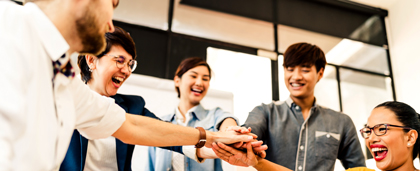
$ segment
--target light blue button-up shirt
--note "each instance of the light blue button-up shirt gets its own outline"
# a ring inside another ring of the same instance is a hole
[[[238,119],[231,114],[223,111],[222,109],[218,107],[211,110],[206,110],[199,104],[192,112],[192,117],[189,121],[187,125],[190,127],[202,127],[206,130],[216,132],[220,126],[223,121],[228,118],[232,118],[236,120],[238,124]],[[154,147],[149,147],[149,155],[145,171],[169,171],[173,170],[172,165],[172,151]],[[222,163],[220,159],[206,159],[203,163],[199,163],[194,160],[184,156],[184,163],[185,171],[222,171]],[[170,122],[177,124],[175,112],[174,114],[163,116],[162,120]]]

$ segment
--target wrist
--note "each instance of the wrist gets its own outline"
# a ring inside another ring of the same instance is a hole
[[[206,142],[205,146],[210,148],[212,147],[212,143],[216,141],[215,140],[216,133],[210,131],[206,131]]]
[[[199,130],[199,140],[197,144],[196,143],[195,148],[201,148],[206,145],[207,139],[206,132],[207,131],[203,129],[205,128],[200,127],[196,127],[197,130]]]

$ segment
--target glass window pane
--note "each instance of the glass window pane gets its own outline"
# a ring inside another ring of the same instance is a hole
[[[315,88],[315,95],[317,104],[332,109],[336,111],[340,111],[338,89],[338,85],[336,77],[336,72],[335,67],[327,65],[325,69],[323,77],[317,84]]]
[[[113,19],[116,20],[128,23],[140,25],[163,30],[168,30],[168,18],[169,0],[121,0],[117,8],[115,9]]]
[[[384,102],[393,100],[392,97],[392,90],[389,77],[383,77],[350,70],[346,69],[340,68],[340,76],[342,100],[343,108],[343,112],[351,117],[355,125],[357,130],[360,130],[366,123],[372,109],[377,105]],[[359,133],[359,139],[363,147],[365,147],[364,140]],[[361,148],[365,151],[367,149]]]
[[[234,115],[240,119],[240,124],[244,123],[249,113],[254,107],[263,103],[268,103],[272,102],[271,70],[271,60],[267,58],[258,56],[209,47],[207,50],[207,60],[213,71],[214,75],[213,75],[210,83],[211,89],[215,89],[230,92],[232,92],[234,96]]]
[[[251,47],[269,50],[274,50],[274,29],[272,23],[264,21],[252,19],[235,15],[199,8],[181,4],[175,5],[173,24],[172,28],[173,32],[205,38],[215,40]]]
[[[387,54],[385,49],[381,47],[367,44],[360,42],[347,39],[343,39],[340,43],[336,45],[333,49],[326,54],[327,62],[329,63],[361,69],[381,73],[388,75],[389,71],[387,59]]]
[[[278,36],[279,44],[278,46],[279,52],[284,53],[289,46],[296,43],[302,42],[306,42],[312,44],[314,44],[321,48],[324,52],[325,53],[327,53],[339,43],[342,39],[343,38],[340,38],[315,32],[310,31],[297,28],[283,25],[278,25]]]

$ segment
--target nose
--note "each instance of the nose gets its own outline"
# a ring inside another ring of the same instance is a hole
[[[366,138],[366,141],[370,143],[372,143],[380,141],[379,137],[373,132],[373,129],[372,131],[368,138]]]
[[[131,73],[131,71],[128,65],[125,63],[121,69],[121,72],[125,74],[126,75],[130,75]]]
[[[115,31],[115,30],[112,20],[108,21],[108,32],[112,32],[111,33]]]
[[[195,81],[195,85],[198,86],[202,86],[203,85],[202,78],[198,77]]]
[[[292,74],[292,79],[295,80],[301,80],[303,78],[302,75],[301,71],[299,69],[295,69]]]

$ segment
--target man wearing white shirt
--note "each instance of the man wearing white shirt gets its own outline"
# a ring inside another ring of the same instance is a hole
[[[81,134],[90,139],[104,138],[112,135],[126,143],[144,145],[162,146],[179,145],[193,145],[198,143],[201,132],[196,129],[179,126],[140,116],[129,115],[109,98],[104,97],[92,91],[78,79],[73,79],[74,74],[73,70],[77,68],[74,61],[70,61],[70,55],[75,52],[88,53],[96,53],[101,52],[105,44],[103,36],[107,31],[113,31],[112,18],[113,9],[118,5],[118,0],[41,0],[21,6],[9,1],[0,0],[0,96],[0,170],[57,170],[67,150],[73,130],[78,129]],[[222,133],[206,132],[207,136],[205,145],[209,147],[212,142],[219,141],[227,143],[233,143],[239,141],[250,141],[253,137],[246,135],[237,135],[234,131]]]

